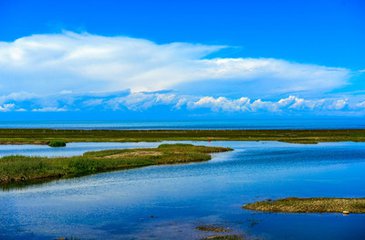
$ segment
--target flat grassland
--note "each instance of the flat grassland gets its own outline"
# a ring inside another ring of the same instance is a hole
[[[300,213],[365,213],[365,198],[285,198],[283,199],[273,200],[269,200],[261,201],[244,205],[243,208],[245,209],[268,212]]]
[[[41,183],[62,178],[69,178],[116,170],[135,168],[152,165],[173,164],[178,164],[211,160],[211,153],[223,152],[233,150],[229,148],[217,147],[196,146],[188,144],[163,144],[156,148],[111,150],[88,152],[81,156],[69,157],[59,157],[53,158],[43,157],[9,156],[0,158],[0,184],[3,188],[12,187],[35,183]]]
[[[330,142],[346,141],[361,142],[365,142],[365,129],[337,130],[64,130],[42,129],[0,129],[0,144],[48,144],[53,141],[74,142],[128,142],[151,141],[176,140],[215,141],[277,141],[293,143],[307,143]]]

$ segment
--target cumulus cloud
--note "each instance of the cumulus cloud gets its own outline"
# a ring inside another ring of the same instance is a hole
[[[12,42],[0,42],[0,93],[4,95],[14,92],[27,91],[37,95],[79,92],[103,92],[130,89],[134,92],[163,90],[172,89],[178,90],[182,86],[191,90],[197,89],[197,85],[208,80],[210,86],[223,91],[223,96],[233,90],[243,92],[248,84],[253,83],[262,87],[250,89],[256,93],[279,94],[301,91],[319,92],[328,91],[345,85],[352,72],[346,69],[306,64],[294,63],[282,60],[269,58],[208,58],[209,54],[219,51],[227,46],[220,46],[184,43],[177,43],[159,44],[143,39],[123,37],[109,37],[94,35],[86,33],[80,34],[69,32],[59,34],[48,34],[36,35],[20,38]],[[208,88],[200,87],[201,92],[205,95],[212,95]],[[233,85],[226,90],[223,86],[228,83]],[[18,97],[33,97],[31,96],[19,95]],[[256,102],[258,107],[263,104]],[[129,101],[127,98],[120,101]]]
[[[23,101],[32,99],[36,97],[37,97],[37,95],[23,91],[21,92],[14,92],[6,95],[0,96],[0,104],[5,102],[12,101]]]
[[[330,112],[352,111],[365,112],[365,100],[358,95],[356,101],[351,97],[333,96],[327,92],[346,86],[354,73],[348,69],[290,62],[285,60],[270,58],[211,58],[212,54],[228,46],[182,43],[159,44],[148,40],[125,37],[109,37],[82,33],[65,32],[61,34],[42,34],[20,38],[12,42],[0,42],[0,112],[20,111],[49,112],[93,110],[104,110],[117,111],[122,110],[139,111],[162,106],[175,111],[184,111],[207,110],[217,112]]]
[[[108,101],[106,104],[112,108],[112,109],[117,110],[121,108],[121,107],[125,107],[130,110],[144,110],[157,105],[170,105],[176,102],[177,98],[176,95],[172,94],[150,93],[144,93],[140,92],[138,93],[132,93],[126,96],[120,97],[115,98]]]
[[[43,107],[41,108],[36,108],[31,110],[34,112],[64,112],[68,110],[64,108],[50,107]]]
[[[193,109],[196,108],[210,108],[214,111],[245,111],[250,104],[250,99],[243,97],[239,99],[235,100],[230,100],[224,97],[220,97],[216,98],[212,97],[204,97],[199,99],[199,100],[195,102],[191,102],[187,103],[188,107]]]
[[[0,112],[7,112],[11,111],[15,108],[15,104],[9,103],[10,104],[6,104],[0,105]]]
[[[365,96],[356,100],[350,100],[346,97],[329,98],[307,99],[292,95],[282,98],[274,100],[259,99],[254,99],[247,97],[234,98],[206,96],[202,97],[187,95],[181,95],[169,92],[119,92],[121,93],[78,95],[65,93],[57,95],[35,97],[31,94],[27,94],[32,97],[30,102],[28,98],[11,98],[7,96],[0,97],[0,99],[10,98],[0,105],[0,112],[21,111],[44,112],[58,112],[91,110],[92,111],[126,111],[139,112],[151,109],[158,109],[162,106],[169,111],[184,111],[193,112],[199,110],[211,112],[234,113],[317,113],[321,114],[342,113],[352,113],[365,114]],[[16,96],[16,93],[11,96]]]
[[[228,99],[224,97],[212,98],[214,97],[203,97],[196,101],[188,103],[187,106],[192,109],[201,108],[208,108],[214,111],[249,112],[301,112],[305,111],[314,112],[319,112],[323,111],[327,112],[336,111],[352,110],[357,111],[362,111],[365,106],[364,102],[350,104],[346,98],[342,99],[321,99],[309,100],[293,96],[288,96],[287,98],[283,98],[276,101],[266,101],[259,99],[254,100],[244,97],[237,99]]]
[[[358,108],[360,108],[365,109],[365,101],[363,101],[356,104],[357,109]]]

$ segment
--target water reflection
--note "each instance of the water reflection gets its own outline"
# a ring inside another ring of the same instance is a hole
[[[346,217],[339,214],[271,214],[251,212],[241,209],[241,204],[267,198],[275,198],[292,196],[305,197],[321,196],[358,197],[365,196],[365,180],[363,176],[365,168],[365,143],[326,143],[311,145],[290,144],[275,142],[194,142],[194,144],[214,145],[232,147],[236,151],[217,154],[208,162],[182,165],[156,166],[138,169],[99,174],[75,179],[57,181],[38,186],[32,186],[26,189],[0,193],[0,239],[48,239],[64,236],[91,239],[197,239],[207,235],[194,229],[200,224],[217,224],[229,227],[236,232],[267,239],[365,239],[363,228],[365,221],[365,215],[350,215]],[[91,150],[91,145],[78,143],[78,153]],[[62,150],[76,155],[75,148],[70,145]],[[153,147],[160,143],[138,143],[140,147]],[[107,142],[108,147],[114,148],[121,145]],[[92,146],[102,146],[98,143]]]

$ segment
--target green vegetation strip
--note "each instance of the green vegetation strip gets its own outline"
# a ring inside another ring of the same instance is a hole
[[[268,212],[275,212],[298,213],[346,213],[344,214],[353,213],[365,213],[365,198],[284,198],[286,199],[273,200],[275,201],[269,200],[261,201],[244,205],[243,208],[251,210],[261,211]]]
[[[209,236],[202,239],[204,240],[244,240],[245,238],[243,236],[239,235],[215,235],[213,236]]]
[[[197,226],[196,229],[200,231],[213,232],[229,232],[230,230],[226,228],[220,226],[210,225],[199,225],[201,226]]]
[[[211,225],[201,225],[196,227],[197,230],[205,232],[211,232],[225,234],[223,235],[213,235],[202,238],[204,240],[209,240],[207,239],[216,240],[243,240],[244,238],[243,236],[235,234],[228,234],[226,233],[231,232],[231,230],[227,228],[219,226]]]
[[[48,146],[53,147],[64,147],[66,146],[66,142],[58,140],[53,140],[49,142],[48,141]]]
[[[174,164],[206,161],[211,159],[211,153],[230,151],[230,148],[216,147],[196,146],[188,144],[163,144],[156,148],[133,149],[115,150],[109,150],[92,152],[88,152],[81,156],[49,158],[44,157],[9,156],[0,158],[0,185],[4,187],[16,187],[22,184],[40,183],[62,178],[69,178],[109,171],[142,167],[151,165]]]
[[[329,142],[346,141],[365,142],[365,129],[345,130],[64,130],[42,129],[0,129],[0,144],[47,144],[51,141],[76,142],[126,142],[176,140],[191,140],[212,141],[221,140],[228,141],[232,140],[249,141],[278,141],[296,143],[308,143]]]

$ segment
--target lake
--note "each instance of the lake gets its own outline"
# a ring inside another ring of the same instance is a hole
[[[31,186],[26,188],[0,192],[0,239],[54,239],[60,237],[73,237],[79,239],[199,239],[213,234],[198,231],[194,228],[199,225],[213,224],[228,227],[235,233],[248,235],[248,239],[268,239],[272,240],[295,239],[328,239],[335,240],[344,239],[361,240],[365,239],[365,214],[351,214],[347,216],[340,214],[270,214],[244,210],[240,207],[246,203],[259,200],[294,196],[299,197],[365,197],[365,143],[339,142],[301,145],[276,142],[240,142],[190,142],[195,144],[234,147],[234,152],[214,154],[212,161],[181,165],[155,166],[137,169],[107,173]],[[0,145],[0,156],[14,154],[52,156],[66,156],[79,155],[86,151],[116,148],[155,147],[161,143],[71,143],[65,148],[50,148],[46,146],[24,145],[13,146],[9,145]]]

